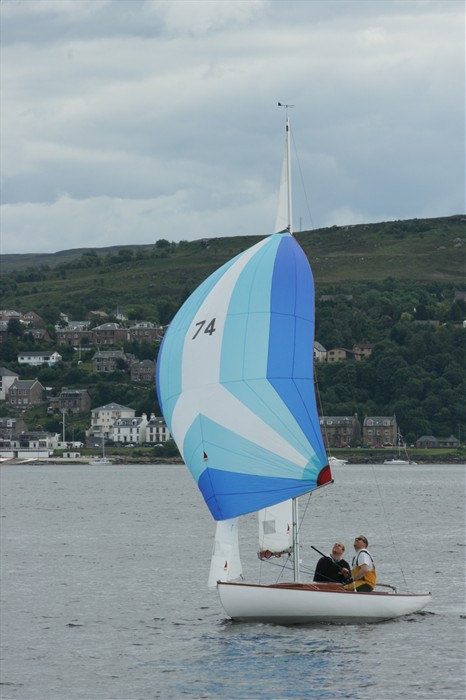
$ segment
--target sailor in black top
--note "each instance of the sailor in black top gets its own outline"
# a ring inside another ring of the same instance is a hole
[[[313,580],[316,582],[326,582],[347,583],[351,577],[350,573],[351,569],[350,565],[342,557],[346,547],[341,543],[335,543],[332,549],[331,556],[325,556],[320,559],[317,564]]]

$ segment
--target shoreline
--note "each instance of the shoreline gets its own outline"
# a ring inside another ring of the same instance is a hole
[[[449,455],[437,456],[430,455],[430,456],[415,457],[412,464],[402,465],[387,465],[381,457],[369,456],[362,458],[349,457],[345,458],[347,463],[336,469],[353,466],[351,465],[384,466],[406,466],[419,467],[425,464],[458,464],[466,466],[466,458],[460,455],[456,456]],[[54,464],[59,465],[90,465],[95,456],[88,456],[76,458],[51,457],[46,459],[19,459],[15,458],[2,460],[0,466],[25,465],[25,464],[32,465]],[[109,456],[112,465],[123,465],[127,466],[136,465],[151,465],[155,466],[164,465],[184,465],[183,459],[176,457],[134,457],[122,455]]]

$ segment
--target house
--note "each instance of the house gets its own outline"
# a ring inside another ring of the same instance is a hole
[[[38,325],[44,322],[43,321],[43,320],[38,314],[31,310],[32,311],[29,311],[25,314],[23,316],[24,321],[28,324],[33,325]]]
[[[325,447],[354,447],[360,441],[361,435],[361,426],[357,414],[350,416],[321,416],[319,420],[324,441]]]
[[[157,444],[165,442],[170,439],[170,434],[165,422],[162,417],[157,417],[153,414],[151,414],[150,419],[147,425],[146,430],[146,443]]]
[[[31,366],[40,366],[47,363],[50,367],[55,366],[58,362],[62,360],[62,356],[56,351],[32,351],[28,350],[18,354],[18,364],[25,364]]]
[[[129,338],[130,342],[141,342],[143,341],[152,342],[161,338],[163,334],[163,330],[158,326],[150,322],[140,322],[128,328]]]
[[[37,328],[31,327],[24,332],[33,339],[35,343],[47,343],[51,341],[51,337],[46,328]]]
[[[25,431],[14,435],[7,439],[1,440],[0,452],[2,457],[8,459],[41,459],[46,460],[53,456],[53,451],[58,446],[59,435],[55,433],[49,433],[41,431]]]
[[[66,345],[74,347],[77,347],[85,343],[89,343],[91,340],[91,332],[88,328],[89,322],[72,322],[66,327],[56,326],[56,341],[58,345]]]
[[[92,361],[93,371],[96,372],[108,373],[113,372],[119,369],[128,369],[134,356],[127,354],[120,350],[110,350],[108,351],[99,351],[94,354]]]
[[[12,449],[25,449],[34,450],[47,449],[52,451],[57,448],[60,437],[58,433],[50,433],[43,431],[26,431],[12,436],[10,444]]]
[[[99,326],[94,327],[91,332],[91,343],[98,345],[114,345],[121,344],[129,339],[129,333],[127,329],[120,326],[118,323],[112,322],[108,323],[105,323]]]
[[[314,348],[313,353],[314,361],[318,362],[322,362],[326,360],[326,359],[327,352],[323,345],[316,341],[314,341]]]
[[[25,380],[15,379],[15,380],[9,389],[7,395],[7,399],[10,405],[19,406],[26,406],[39,404],[43,402],[44,398],[45,390],[44,388],[37,379]]]
[[[21,313],[15,310],[7,309],[3,309],[5,310],[0,310],[0,321],[5,321],[6,323],[13,318],[18,320],[22,320],[22,316]]]
[[[146,359],[139,362],[134,362],[131,366],[130,370],[131,380],[137,382],[144,382],[149,383],[155,381],[155,373],[156,365],[155,361]]]
[[[108,314],[105,311],[101,310],[92,310],[88,312],[87,317],[88,319],[92,320],[97,318],[104,319],[108,318]]]
[[[368,416],[364,419],[362,431],[362,440],[364,445],[371,447],[396,446],[397,442],[397,434],[398,428],[395,416]]]
[[[354,359],[354,352],[351,350],[343,348],[334,348],[327,351],[327,362],[335,362],[344,361],[350,359]]]
[[[451,436],[448,438],[439,438],[438,441],[438,447],[454,448],[458,448],[460,445],[460,440],[453,435],[449,435]]]
[[[6,401],[8,391],[16,379],[19,379],[19,375],[15,373],[4,367],[0,367],[0,401]]]
[[[116,443],[121,443],[137,445],[146,442],[146,428],[148,423],[147,416],[144,412],[141,417],[134,416],[131,418],[118,418],[113,425],[111,430],[110,437]]]
[[[352,349],[354,353],[354,356],[356,360],[364,359],[370,357],[374,344],[372,343],[359,343],[354,345]]]
[[[49,404],[49,409],[60,411],[69,414],[77,414],[77,413],[89,411],[91,407],[91,398],[87,390],[73,389],[62,388],[60,394],[56,397],[51,397]]]
[[[427,449],[430,448],[438,448],[438,439],[431,435],[424,435],[417,439],[415,444],[417,448]]]
[[[87,433],[89,436],[100,437],[104,436],[107,437],[111,434],[112,427],[116,420],[123,418],[133,418],[135,415],[135,410],[131,408],[120,405],[116,403],[110,403],[103,406],[91,410],[91,426]]]
[[[0,438],[8,438],[10,439],[13,434],[19,433],[27,430],[26,423],[22,417],[17,418],[15,417],[2,417],[0,420]]]
[[[68,323],[67,328],[77,330],[89,330],[90,328],[90,324],[91,322],[87,320],[70,320]]]

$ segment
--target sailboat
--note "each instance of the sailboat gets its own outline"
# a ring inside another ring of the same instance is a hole
[[[402,441],[402,437],[400,432],[398,429],[397,434],[397,456],[390,459],[384,460],[384,464],[391,465],[407,465],[418,464],[410,459],[407,450],[406,445]]]
[[[348,463],[347,460],[342,459],[334,456],[329,456],[328,458],[329,466],[332,467],[337,467],[346,465]]]
[[[309,262],[292,233],[290,153],[290,125],[287,109],[285,146],[276,231],[232,259],[207,278],[182,305],[166,331],[157,361],[156,381],[159,401],[165,421],[217,525],[209,581],[217,589],[223,609],[231,619],[289,624],[314,622],[382,620],[420,610],[430,601],[430,594],[399,595],[385,592],[355,593],[335,584],[302,583],[299,556],[298,497],[333,483],[320,428],[313,381],[314,287]],[[259,557],[292,556],[293,581],[268,585],[244,582],[238,548],[238,517],[259,512]]]
[[[105,450],[105,437],[103,434],[102,439],[102,456],[96,458],[89,462],[89,464],[94,466],[111,465],[112,461],[108,458],[106,457]]]

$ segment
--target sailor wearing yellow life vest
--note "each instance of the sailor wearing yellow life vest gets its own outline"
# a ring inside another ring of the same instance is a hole
[[[355,538],[353,545],[356,553],[352,561],[352,574],[353,582],[343,586],[348,590],[355,590],[359,593],[372,591],[376,584],[376,573],[374,561],[367,549],[368,541],[366,537],[361,535]]]

